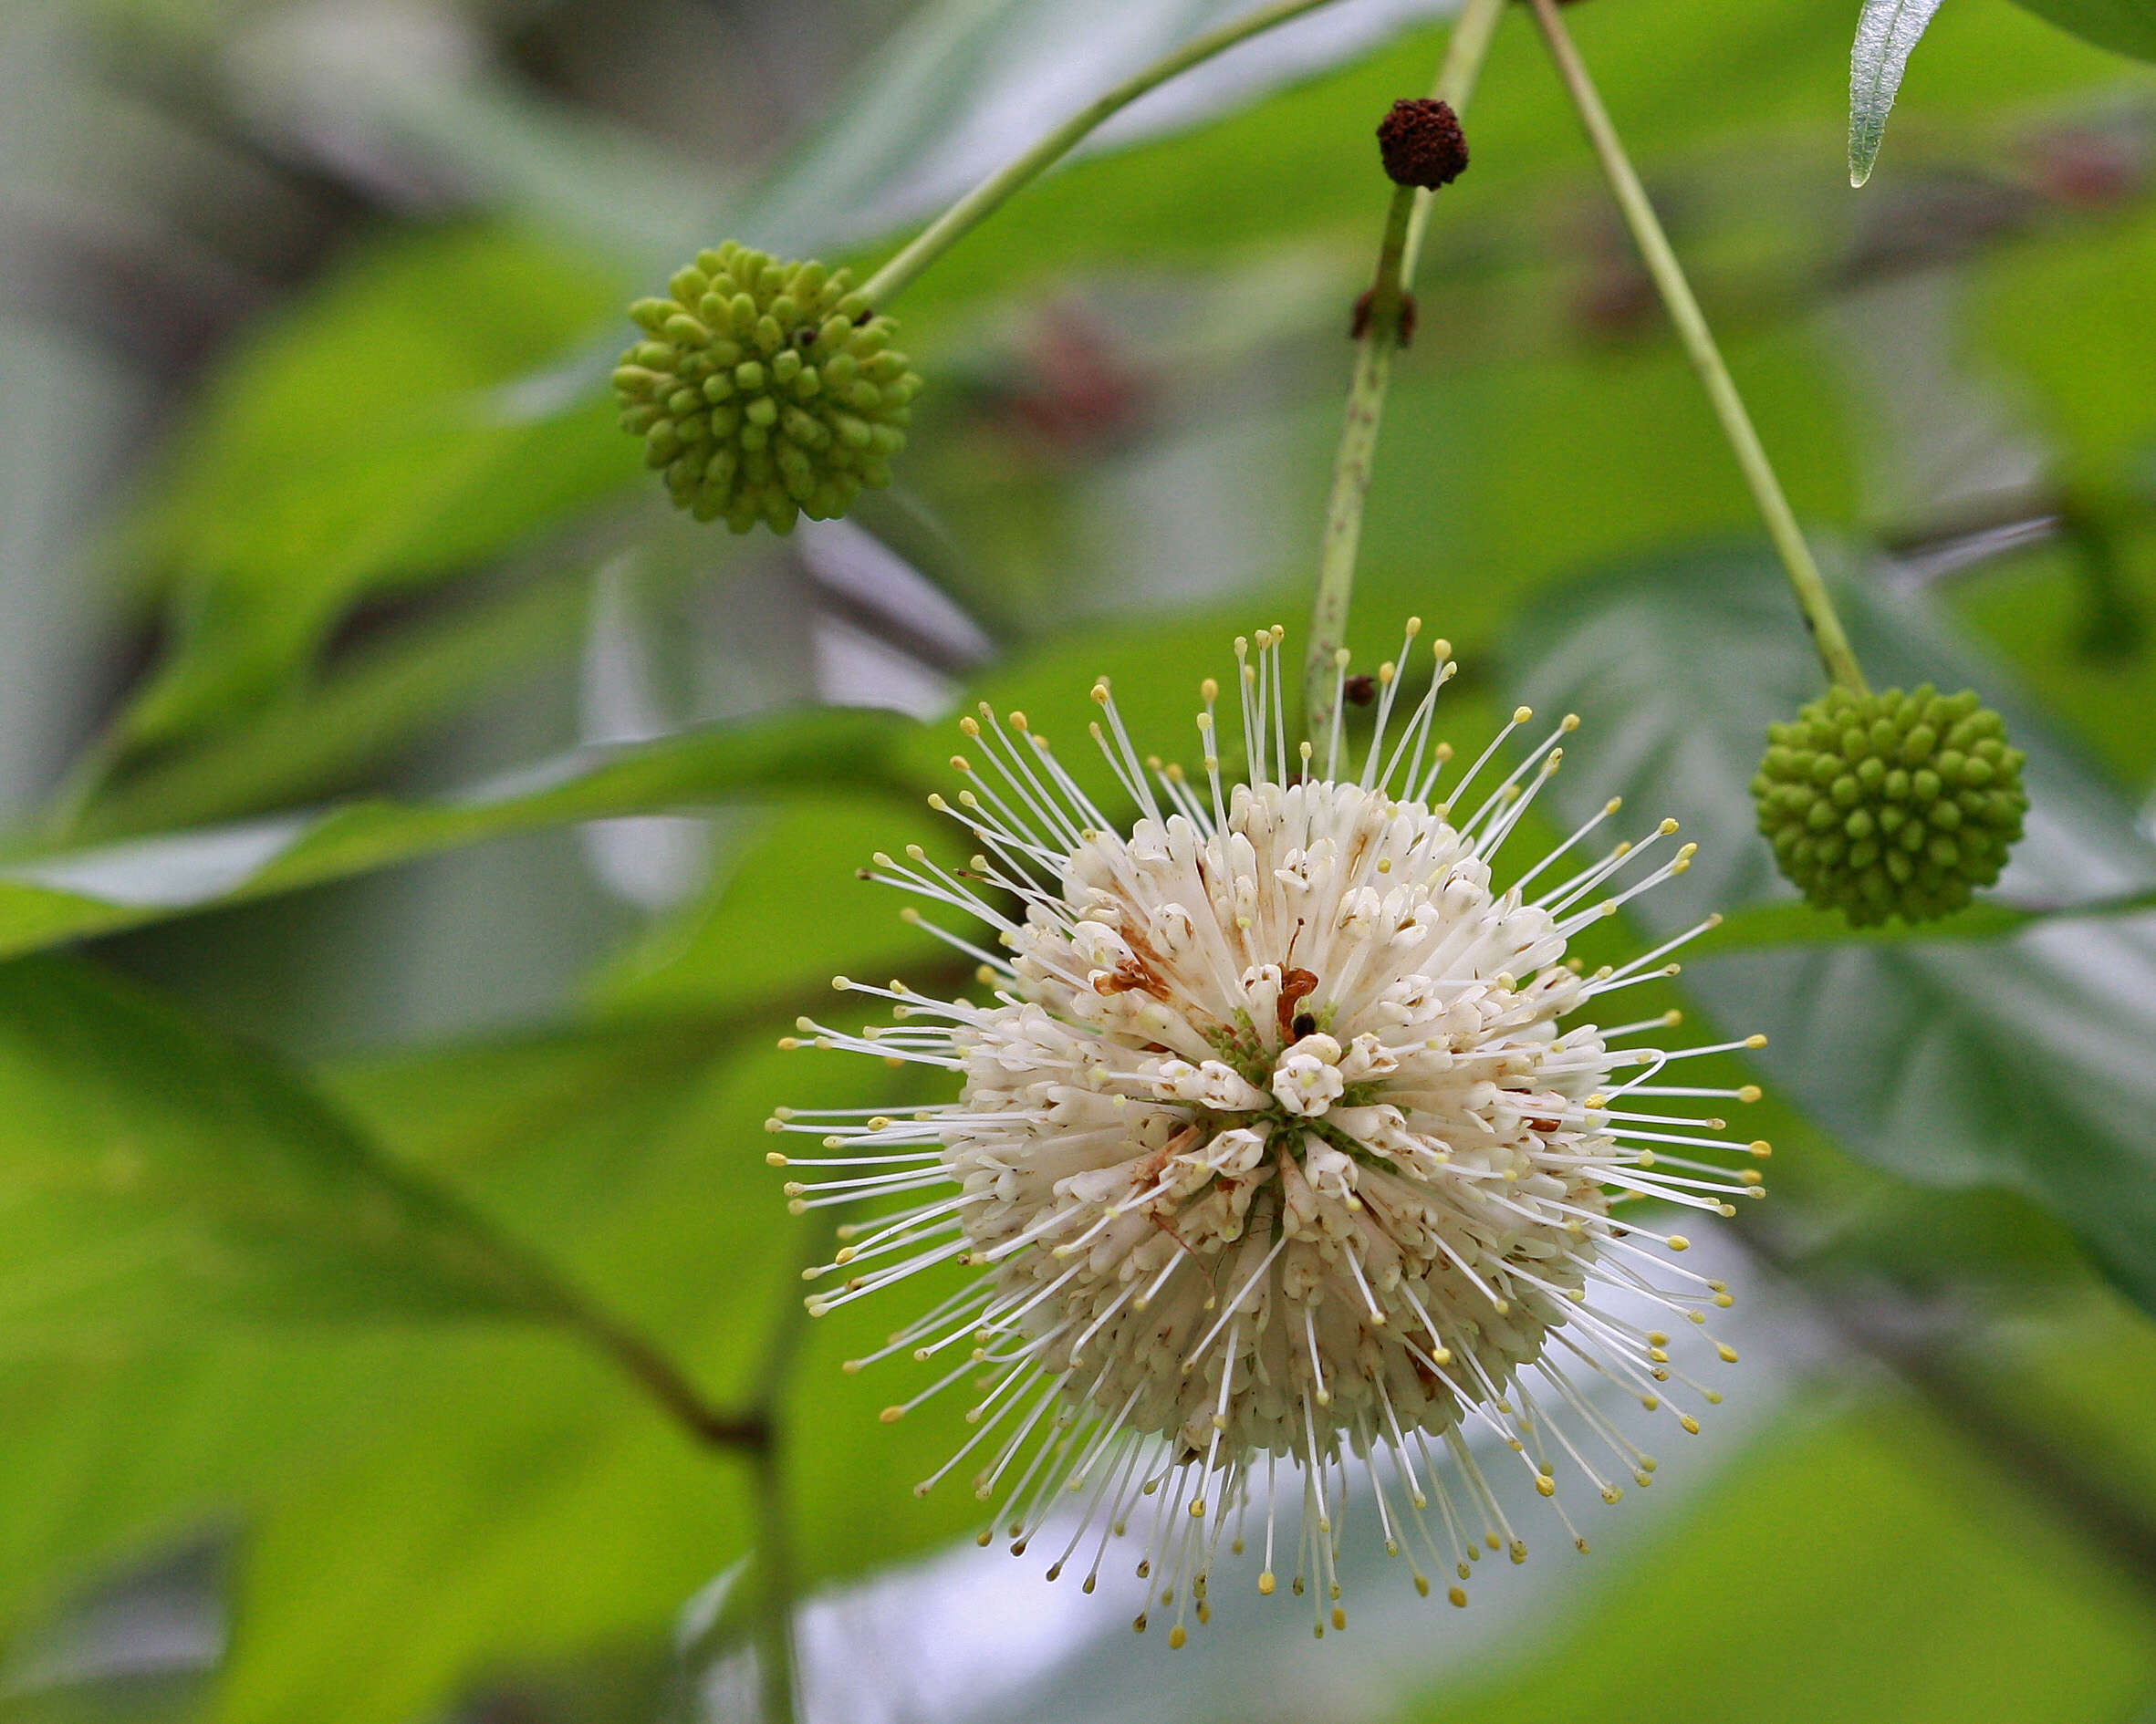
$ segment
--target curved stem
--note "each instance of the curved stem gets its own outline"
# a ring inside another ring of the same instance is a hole
[[[1429,191],[1397,186],[1388,209],[1377,269],[1358,338],[1358,348],[1328,498],[1306,660],[1304,693],[1305,732],[1322,758],[1333,719],[1337,674],[1335,655],[1343,644],[1352,590],[1362,516],[1390,377],[1392,354],[1400,343],[1402,306],[1416,267],[1435,193]],[[1432,96],[1463,113],[1477,80],[1505,0],[1468,0],[1453,30]]]
[[[870,303],[880,311],[927,266],[1033,179],[1053,164],[1106,119],[1170,78],[1250,37],[1331,2],[1328,0],[1277,0],[1245,16],[1201,35],[1109,90],[968,192],[877,271],[862,286]]]
[[[1531,0],[1535,17],[1634,239],[1746,480],[1786,572],[1829,682],[1859,693],[1868,692],[1865,679],[1815,562],[1685,275],[1553,0]]]

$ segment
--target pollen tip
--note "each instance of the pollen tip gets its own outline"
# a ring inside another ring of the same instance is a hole
[[[766,1164],[773,1167],[781,1167],[788,1165],[788,1159],[785,1154],[776,1151],[766,1152]]]
[[[1763,1048],[1768,1044],[1768,1037],[1763,1033],[1755,1033],[1745,1040],[1744,1046],[1753,1049]]]
[[[1268,1569],[1260,1573],[1257,1583],[1257,1589],[1261,1595],[1270,1596],[1275,1593],[1277,1584],[1276,1577],[1272,1570]]]
[[[887,1424],[896,1423],[903,1415],[905,1408],[900,1405],[891,1405],[882,1409],[879,1416],[880,1422]]]
[[[1701,1428],[1697,1420],[1689,1415],[1680,1415],[1679,1421],[1682,1428],[1690,1435],[1699,1435]]]
[[[1516,708],[1513,715],[1512,722],[1515,725],[1526,723],[1532,717],[1532,709],[1525,704]]]
[[[1096,680],[1090,691],[1090,698],[1098,704],[1106,706],[1109,698],[1109,690],[1108,678],[1102,677]]]
[[[808,1206],[805,1199],[796,1198],[787,1203],[788,1213],[797,1216],[806,1213]]]
[[[1602,1499],[1607,1504],[1614,1505],[1621,1500],[1623,1493],[1621,1488],[1613,1484],[1605,1486],[1601,1492]]]
[[[959,720],[959,727],[963,734],[971,738],[978,738],[981,733],[980,724],[972,715],[965,715]],[[983,711],[988,710],[984,704]]]
[[[1465,1608],[1468,1603],[1468,1595],[1463,1587],[1453,1586],[1449,1589],[1447,1594],[1448,1601],[1457,1608]]]
[[[820,1317],[826,1314],[829,1308],[827,1303],[819,1299],[811,1298],[804,1301],[805,1309],[811,1317]]]
[[[1556,1490],[1556,1482],[1553,1477],[1546,1473],[1537,1473],[1535,1480],[1535,1487],[1538,1493],[1546,1498],[1554,1497]]]
[[[1418,1573],[1414,1577],[1413,1583],[1419,1596],[1427,1597],[1431,1589],[1429,1581],[1427,1577]]]
[[[1768,1158],[1772,1153],[1772,1145],[1766,1140],[1761,1139],[1753,1141],[1748,1147],[1749,1153],[1759,1158]]]
[[[1716,1349],[1718,1357],[1724,1363],[1734,1364],[1738,1362],[1739,1355],[1734,1348],[1726,1345],[1719,1345]]]
[[[1667,1241],[1670,1251],[1680,1252],[1689,1249],[1690,1241],[1684,1235],[1671,1235]]]
[[[1194,1519],[1203,1519],[1206,1511],[1206,1504],[1203,1498],[1193,1501],[1190,1509],[1190,1514]]]

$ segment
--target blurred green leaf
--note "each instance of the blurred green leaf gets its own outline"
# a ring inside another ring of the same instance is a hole
[[[232,817],[330,789],[516,675],[530,673],[535,660],[565,658],[578,641],[586,618],[588,582],[579,575],[556,575],[408,625],[355,651],[313,688],[266,708],[246,723],[103,788],[70,824],[69,838],[81,843]]]
[[[0,968],[0,1352],[114,1344],[136,1331],[215,1314],[274,1323],[425,1316],[539,1316],[557,1309],[560,1293],[543,1268],[453,1200],[375,1154],[364,1137],[285,1069],[222,1044],[176,1013],[85,965],[36,960]]]
[[[625,286],[602,264],[520,234],[483,228],[403,236],[366,252],[259,338],[223,374],[180,444],[148,507],[121,539],[120,556],[169,584],[175,598],[176,646],[125,715],[121,735],[137,747],[205,728],[286,687],[305,666],[346,606],[367,591],[440,577],[493,555],[634,480],[639,461],[595,389],[584,348],[620,301]]]
[[[2156,6],[2148,0],[2020,0],[2030,11],[2102,47],[2148,59],[2156,59]]]
[[[2089,485],[2117,485],[2125,468],[2156,442],[2156,404],[2148,383],[2156,373],[2156,320],[2147,316],[2144,290],[2156,264],[2156,215],[2144,209],[2081,234],[2061,236],[2043,247],[2015,248],[1990,261],[1975,276],[1975,326],[1984,350],[2031,385],[2031,408],[2041,424],[2062,441],[2067,476]],[[2091,350],[2104,354],[2107,363],[2090,363]]]
[[[1658,1539],[1658,1548],[1603,1578],[1582,1607],[1520,1647],[1507,1667],[1465,1682],[1457,1676],[1401,1717],[1403,1724],[1502,1718],[1509,1724],[1567,1724],[1586,1715],[1608,1724],[1717,1718],[1758,1724],[1961,1724],[1974,1717],[2013,1718],[2019,1724],[2104,1724],[2120,1717],[2156,1674],[2146,1593],[2026,1506],[1940,1425],[1900,1403],[1871,1404],[1805,1424],[1787,1418]]]
[[[1859,1156],[1921,1183],[2017,1188],[2057,1212],[2137,1298],[2156,1304],[2156,1152],[2145,1126],[2156,1101],[2156,919],[2146,913],[2101,920],[2053,919],[1999,939],[1848,942],[1704,958],[1686,968],[1686,986],[1734,1033],[1766,1031],[1771,1043],[1757,1058],[1774,1080]],[[1552,781],[1561,808],[1578,817],[1617,790],[1643,815],[1678,815],[1703,846],[1684,887],[1650,894],[1632,907],[1650,930],[1664,937],[1690,925],[1704,909],[1788,896],[1755,832],[1748,785],[1766,728],[1816,693],[1818,676],[1776,568],[1760,555],[1734,553],[1631,568],[1570,593],[1517,641],[1522,697],[1587,719],[1582,773]],[[2015,743],[2029,752],[2030,828],[2002,884],[2002,895],[2072,902],[2156,888],[2156,857],[2122,799],[2049,735],[2000,667],[1984,662],[1921,602],[1844,581],[1840,599],[1860,657],[1875,684],[1975,686],[2006,718]]]
[[[758,192],[741,217],[744,234],[798,252],[887,231],[894,205],[910,220],[926,216],[1003,164],[1005,159],[1105,90],[1206,31],[1255,13],[1262,0],[1096,0],[1080,14],[1052,0],[934,0],[908,16],[830,105],[828,117]],[[1397,19],[1328,16],[1279,28],[1195,71],[1116,118],[1116,135],[1178,133],[1201,118],[1248,108],[1282,84],[1300,80],[1368,47],[1373,36],[1398,31]],[[1015,134],[998,120],[1014,110],[1032,117],[1030,130]]]
[[[609,964],[596,986],[595,1000],[604,1010],[639,1013],[737,1011],[826,984],[836,971],[870,976],[953,957],[951,950],[900,919],[900,895],[855,878],[876,851],[901,852],[909,843],[921,842],[947,861],[964,862],[963,834],[953,823],[886,797],[819,799],[773,812],[742,837],[721,861],[706,893],[654,926]]]
[[[1849,166],[1851,186],[1861,186],[1869,178],[1882,142],[1886,124],[1911,54],[1938,10],[1942,0],[1864,0],[1851,53]]]
[[[904,1075],[832,1054],[781,1054],[742,1030],[654,1058],[630,1026],[609,1026],[541,1061],[529,1042],[425,1053],[346,1074],[339,1091],[393,1146],[459,1173],[474,1203],[544,1247],[668,1345],[722,1402],[746,1395],[779,1314],[801,1324],[803,1347],[786,1376],[783,1424],[794,1436],[782,1471],[796,1527],[797,1581],[805,1590],[932,1546],[974,1524],[981,1508],[963,1488],[916,1500],[909,1489],[964,1439],[956,1421],[876,1417],[900,1392],[906,1367],[844,1373],[838,1362],[873,1348],[932,1288],[860,1303],[810,1324],[796,1306],[812,1223],[788,1216],[762,1122],[777,1101],[838,1106],[908,1098]],[[729,1456],[697,1455],[620,1388],[595,1378],[578,1357],[500,1356],[457,1386],[435,1381],[277,1504],[250,1552],[224,1716],[236,1721],[331,1715],[350,1724],[395,1724],[445,1703],[485,1671],[665,1624],[701,1583],[751,1549],[745,1474]],[[564,1068],[584,1072],[579,1101],[560,1084]],[[522,1122],[517,1142],[505,1142],[497,1112]]]
[[[318,1718],[380,1724],[448,1714],[463,1691],[504,1671],[662,1638],[682,1600],[752,1542],[745,1471],[734,1455],[694,1444],[600,1358],[551,1331],[512,1325],[299,1326],[203,1331],[156,1350],[0,1357],[0,1625],[11,1625],[68,1580],[211,1524],[239,1523],[235,1634],[217,1715],[229,1719]],[[812,1075],[772,1049],[744,1058],[740,1032],[721,1035],[707,1025],[696,1042],[632,1051],[620,1030],[541,1062],[523,1044],[422,1054],[416,1077],[391,1065],[346,1074],[337,1086],[347,1110],[405,1164],[423,1161],[483,1227],[530,1241],[672,1351],[719,1405],[749,1393],[774,1313],[797,1297],[800,1224],[786,1214],[762,1128],[786,1062],[797,1086]],[[845,1106],[847,1071],[823,1072],[818,1097]],[[490,1153],[505,1116],[526,1127],[508,1153]],[[80,1083],[75,1106],[93,1108],[99,1092]],[[870,1410],[852,1428],[883,1436]]]
[[[321,883],[509,834],[614,815],[662,812],[745,794],[782,795],[841,788],[890,790],[893,744],[911,726],[888,712],[817,708],[764,721],[688,729],[651,743],[588,748],[456,794],[408,804],[375,798],[317,811],[61,854],[0,867],[0,956]]]

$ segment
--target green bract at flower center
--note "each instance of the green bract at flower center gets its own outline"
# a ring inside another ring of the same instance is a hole
[[[783,262],[728,241],[672,276],[670,297],[640,299],[630,313],[648,336],[627,350],[612,377],[626,430],[643,438],[648,465],[661,471],[676,504],[743,534],[761,520],[783,535],[802,513],[817,520],[844,515],[863,486],[889,484],[889,459],[904,447],[911,400],[922,384],[903,354],[891,346],[896,323],[874,312],[844,269],[829,274],[819,262]]]
[[[1942,697],[1928,683],[1906,693],[1897,688],[1861,696],[1838,687],[1801,710],[1795,722],[1770,726],[1770,744],[1752,785],[1762,833],[1771,841],[1781,869],[1818,909],[1839,909],[1854,926],[1871,925],[1895,916],[1913,923],[1942,917],[1966,905],[1974,890],[1996,881],[2029,804],[2019,777],[2026,755],[2005,743],[2004,722],[1971,691]]]

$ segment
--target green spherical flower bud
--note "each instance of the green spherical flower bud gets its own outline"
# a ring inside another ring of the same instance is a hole
[[[1945,697],[1926,683],[1906,693],[1897,688],[1861,696],[1838,687],[1802,709],[1795,722],[1769,726],[1769,747],[1752,785],[1760,823],[1784,874],[1819,909],[1839,909],[1853,926],[1876,925],[1895,915],[1911,924],[1949,915],[1997,879],[2029,804],[2019,777],[2026,755],[2006,744],[2003,721],[1969,691]]]
[[[722,519],[739,534],[761,521],[784,535],[802,513],[817,520],[844,515],[863,486],[888,484],[890,458],[902,449],[920,379],[891,343],[896,325],[874,312],[844,269],[831,274],[817,262],[783,262],[728,241],[672,276],[670,297],[640,299],[630,310],[645,335],[624,353],[613,377],[624,429],[644,441],[647,464],[661,472],[674,502],[702,520]]]

